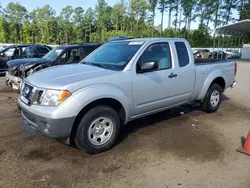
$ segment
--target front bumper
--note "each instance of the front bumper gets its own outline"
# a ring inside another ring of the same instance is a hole
[[[36,106],[36,109],[33,109],[32,106],[28,106],[22,102],[19,97],[18,102],[19,110],[20,110],[22,117],[27,125],[33,129],[34,129],[46,136],[53,138],[60,139],[66,139],[70,137],[71,131],[75,118],[76,117],[56,118],[52,118],[53,112],[57,109],[51,110],[52,109],[47,110],[45,109],[50,107],[40,106]]]
[[[22,79],[19,77],[14,76],[12,75],[8,72],[7,71],[5,77],[6,85],[11,87],[14,89],[12,90],[19,91],[20,91],[21,86],[22,82]]]

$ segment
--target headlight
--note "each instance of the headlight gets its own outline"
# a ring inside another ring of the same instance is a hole
[[[55,106],[61,103],[67,99],[67,98],[71,96],[71,93],[69,91],[65,90],[47,90],[43,96],[41,100],[41,105],[48,106]]]

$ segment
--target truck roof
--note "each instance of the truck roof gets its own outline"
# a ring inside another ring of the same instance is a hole
[[[148,42],[156,41],[165,40],[176,40],[174,41],[178,40],[182,40],[182,41],[186,39],[182,38],[132,38],[134,39],[129,39],[121,40],[109,41],[112,42],[120,42],[124,41],[131,42],[139,41]]]

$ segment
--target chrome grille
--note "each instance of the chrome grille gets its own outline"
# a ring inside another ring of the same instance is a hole
[[[40,104],[41,102],[41,98],[44,92],[44,90],[43,89],[39,89],[35,87],[30,85],[31,84],[24,83],[24,86],[22,88],[21,95],[21,100],[28,105],[35,104]],[[25,99],[22,100],[22,98],[23,98]]]
[[[29,85],[26,83],[25,82],[21,92],[21,97],[22,97],[27,100],[23,100],[23,102],[24,102],[28,105],[32,104],[31,103],[32,98],[34,93],[35,88],[33,86]]]

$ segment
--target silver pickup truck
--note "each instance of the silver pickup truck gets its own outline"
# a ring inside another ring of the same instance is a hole
[[[78,64],[65,65],[49,68],[38,72],[26,78],[22,85],[18,102],[23,119],[33,128],[47,136],[61,140],[68,144],[73,140],[80,150],[93,154],[99,153],[109,149],[114,146],[123,126],[132,120],[178,106],[191,101],[196,101],[201,103],[201,109],[207,112],[214,112],[219,108],[222,97],[222,92],[229,87],[234,87],[236,83],[235,78],[237,67],[235,60],[211,60],[208,62],[195,62],[189,43],[184,39],[151,38],[149,39],[134,39],[108,42],[94,51],[82,61]]]

